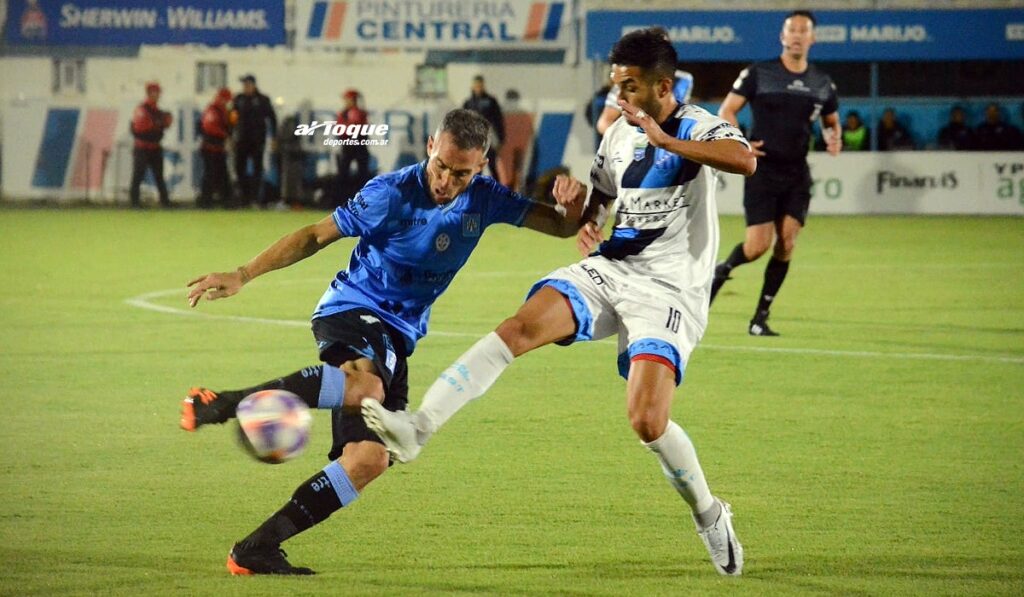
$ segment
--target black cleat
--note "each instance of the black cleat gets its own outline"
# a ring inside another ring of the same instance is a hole
[[[234,413],[238,400],[233,401],[227,396],[228,392],[219,394],[206,388],[198,387],[192,387],[182,402],[180,425],[182,429],[192,432],[196,431],[200,426],[210,424],[222,424],[229,420]]]
[[[726,281],[732,278],[728,275],[731,273],[731,269],[724,262],[715,267],[711,291],[709,304],[713,302],[719,291]]]
[[[286,559],[287,554],[279,545],[275,546],[243,547],[241,543],[237,543],[233,547],[227,559],[226,566],[230,573],[235,576],[242,575],[274,574],[279,575],[315,575],[314,571],[309,568],[292,566]]]
[[[748,331],[751,336],[779,336],[780,334],[774,331],[768,326],[767,321],[770,313],[766,310],[764,311],[758,311],[750,322]]]

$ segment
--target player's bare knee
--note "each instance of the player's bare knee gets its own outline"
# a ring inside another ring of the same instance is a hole
[[[795,235],[791,236],[787,235],[787,236],[780,237],[774,248],[773,254],[776,259],[787,261],[790,259],[795,248],[796,239]]]
[[[630,423],[634,431],[643,442],[650,442],[656,440],[663,434],[667,425],[667,417],[665,414],[653,409],[647,408],[635,408],[629,413]]]
[[[753,239],[749,239],[744,242],[744,253],[748,260],[753,261],[759,258],[769,250],[770,246],[770,239],[755,238]]]
[[[514,316],[505,320],[497,327],[496,332],[515,357],[526,352],[531,340],[529,327],[521,320]]]
[[[383,445],[372,441],[363,441],[347,444],[339,461],[346,470],[358,490],[385,472],[389,464],[389,456]]]

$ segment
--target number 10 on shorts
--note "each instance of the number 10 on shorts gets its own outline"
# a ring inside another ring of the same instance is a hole
[[[668,311],[668,318],[665,327],[674,333],[678,333],[680,324],[681,312],[669,306]]]

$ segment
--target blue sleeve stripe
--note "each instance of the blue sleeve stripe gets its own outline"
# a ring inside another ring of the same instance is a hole
[[[620,376],[627,379],[632,359],[638,355],[651,355],[660,357],[672,363],[675,368],[675,382],[677,386],[682,382],[685,365],[681,360],[680,356],[675,346],[661,339],[653,338],[642,338],[630,344],[626,352],[619,354],[617,363]]]
[[[321,385],[317,409],[332,409],[341,406],[343,399],[345,384],[345,373],[339,368],[324,363],[321,378]]]
[[[588,341],[593,339],[593,318],[589,308],[583,296],[573,284],[566,280],[549,278],[537,282],[530,290],[527,296],[527,300],[545,286],[550,287],[566,297],[570,303],[576,325],[576,331],[572,341]]]
[[[350,479],[344,469],[338,461],[334,461],[324,467],[323,471],[327,476],[342,506],[346,506],[356,500],[359,494],[352,484]]]

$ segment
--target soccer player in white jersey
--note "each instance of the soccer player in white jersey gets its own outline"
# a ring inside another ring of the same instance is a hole
[[[602,239],[600,222],[592,220],[613,200],[617,209],[612,236],[584,260],[553,272],[533,286],[526,304],[452,364],[430,388],[418,412],[388,412],[370,399],[361,404],[364,418],[398,460],[406,462],[416,457],[425,441],[462,406],[485,392],[514,358],[547,344],[594,340],[619,334],[619,372],[627,379],[626,396],[630,423],[645,447],[655,454],[668,480],[690,507],[696,525],[719,574],[740,575],[744,556],[732,527],[730,505],[712,495],[691,441],[681,427],[669,419],[674,390],[681,381],[688,358],[706,328],[711,280],[719,241],[715,198],[715,170],[751,175],[757,163],[738,128],[696,106],[680,105],[672,93],[676,54],[663,29],[634,30],[619,40],[611,52],[612,80],[620,86],[624,118],[617,120],[605,135],[591,171],[593,187],[585,217],[591,218],[576,238],[585,255]]]

